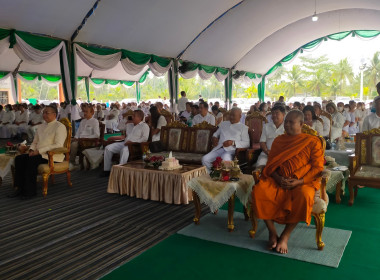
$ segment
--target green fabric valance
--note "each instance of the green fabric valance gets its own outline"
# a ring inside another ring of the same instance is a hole
[[[349,35],[354,36],[356,36],[364,38],[372,38],[377,36],[380,35],[380,31],[374,30],[354,30],[350,31],[347,31],[331,34],[324,37],[319,38],[308,43],[302,46],[282,59],[271,68],[268,71],[265,75],[269,75],[275,72],[278,68],[282,66],[282,63],[286,63],[294,59],[299,52],[303,53],[303,50],[312,49],[314,48],[324,41],[331,40],[341,40],[349,36]]]

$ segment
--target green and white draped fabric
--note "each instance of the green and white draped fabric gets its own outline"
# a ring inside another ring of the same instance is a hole
[[[43,82],[52,87],[57,86],[61,83],[61,77],[59,76],[43,75],[28,73],[23,73],[21,72],[16,74],[17,78],[21,80],[26,83],[33,83],[38,80]]]
[[[248,72],[242,71],[235,71],[233,74],[233,81],[238,84],[244,83],[249,84],[253,83],[256,85],[261,82],[262,75]]]
[[[120,62],[125,72],[131,75],[143,74],[144,69],[148,65],[154,75],[161,76],[167,72],[172,63],[170,59],[162,58],[153,55],[147,54],[136,53],[125,50],[99,49],[82,46],[78,44],[74,44],[74,54],[76,54],[90,67],[96,70],[106,71],[115,67]]]
[[[9,80],[10,84],[10,89],[13,100],[15,103],[17,100],[17,96],[15,87],[14,78],[13,74],[10,72],[8,73],[4,72],[0,72],[0,81],[4,81]]]
[[[312,51],[319,47],[322,42],[330,40],[338,41],[342,40],[350,35],[353,37],[357,37],[366,40],[374,38],[380,35],[380,31],[374,30],[354,30],[350,31],[346,31],[332,34],[319,38],[308,43],[302,46],[291,53],[278,62],[273,67],[269,69],[265,75],[268,78],[272,77],[275,73],[278,68],[283,66],[292,62],[299,53],[303,53],[305,51]]]
[[[59,54],[60,62],[60,70],[63,81],[64,92],[66,100],[76,100],[72,93],[70,83],[70,75],[67,57],[67,52],[65,43],[61,40],[54,39],[35,35],[20,31],[0,29],[0,54],[4,52],[8,48],[13,49],[14,52],[22,61],[32,65],[40,65],[50,60],[57,54]],[[56,80],[50,80],[43,77],[48,83],[56,83]]]
[[[179,70],[180,76],[186,79],[194,78],[197,74],[199,75],[201,79],[206,80],[210,79],[210,78],[214,75],[216,79],[220,82],[224,81],[227,78],[228,74],[228,69],[220,67],[209,66],[195,63],[182,61],[180,63]]]

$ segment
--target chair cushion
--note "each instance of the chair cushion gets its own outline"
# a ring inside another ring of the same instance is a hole
[[[359,170],[355,173],[355,177],[359,177],[374,178],[380,178],[380,167],[370,166],[361,166]]]
[[[54,171],[57,172],[63,172],[69,169],[69,162],[67,161],[63,161],[65,162],[58,163],[54,163]],[[38,173],[41,174],[49,173],[50,171],[49,165],[47,164],[40,164],[38,167]]]

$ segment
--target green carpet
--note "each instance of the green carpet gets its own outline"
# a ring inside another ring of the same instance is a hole
[[[360,190],[353,207],[347,205],[348,199],[347,194],[342,200],[342,204],[338,205],[333,202],[334,197],[330,195],[330,203],[326,217],[326,226],[336,228],[351,230],[352,234],[341,261],[337,269],[261,253],[249,250],[184,236],[177,234],[173,235],[129,262],[120,267],[104,277],[103,279],[218,279],[235,279],[238,275],[239,279],[306,279],[310,280],[333,279],[380,279],[380,259],[379,255],[380,247],[380,190],[366,188]],[[236,210],[241,210],[241,205],[236,205]]]

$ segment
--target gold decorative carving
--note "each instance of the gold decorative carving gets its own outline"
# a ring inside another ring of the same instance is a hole
[[[266,117],[265,117],[261,114],[258,112],[253,112],[248,115],[247,116],[245,120],[245,124],[248,126],[249,121],[254,118],[256,118],[260,119],[264,122],[266,123],[268,122]]]
[[[317,120],[321,122],[322,124],[322,126],[324,122],[323,122],[322,118],[321,118],[317,116]]]
[[[380,128],[375,128],[368,131],[366,131],[362,132],[366,135],[379,134],[380,134]]]
[[[219,108],[219,110],[223,115],[226,111],[227,113],[227,110],[223,108]]]
[[[208,129],[212,129],[217,127],[213,125],[208,123],[209,122],[204,121],[198,124],[193,126],[193,128]]]
[[[302,133],[303,133],[315,136],[319,138],[322,144],[323,149],[324,153],[326,148],[326,143],[324,138],[323,137],[318,135],[317,131],[313,129],[309,126],[305,124],[303,124],[302,129]]]
[[[323,241],[322,240],[322,234],[325,222],[325,213],[323,212],[319,214],[313,213],[312,214],[314,218],[316,226],[316,241],[318,249],[319,250],[323,250],[323,249],[325,245]]]
[[[182,122],[176,121],[169,123],[165,126],[167,127],[174,128],[187,128],[188,126]]]
[[[360,160],[361,164],[366,164],[367,158],[366,141],[367,143],[366,139],[361,139],[361,158]]]

